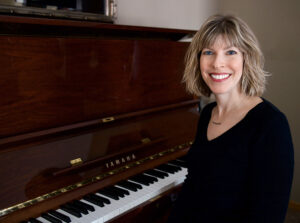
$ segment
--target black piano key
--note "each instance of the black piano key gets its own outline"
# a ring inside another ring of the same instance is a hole
[[[110,204],[111,203],[109,199],[103,197],[95,194],[90,194],[87,196],[89,196],[102,202],[105,204]]]
[[[121,192],[118,190],[116,190],[112,187],[106,187],[108,188],[104,188],[103,190],[107,190],[106,191],[115,195],[119,197],[119,198],[123,198],[125,195]]]
[[[185,162],[178,160],[173,160],[168,163],[170,163],[174,165],[179,166],[185,168],[187,168],[187,166],[186,162]]]
[[[183,169],[179,166],[178,165],[166,164],[167,165],[172,167],[173,168],[175,169],[173,170],[179,171]]]
[[[139,176],[134,176],[130,178],[129,179],[129,180],[139,183],[143,185],[148,186],[150,185],[150,182],[149,181],[144,179]]]
[[[174,170],[176,172],[180,171],[181,169],[181,167],[167,164],[163,164],[163,166],[165,166],[167,168]]]
[[[146,181],[150,183],[150,184],[154,183],[154,180],[148,176],[144,175],[145,174],[141,174],[136,177],[139,177],[141,179]]]
[[[123,193],[125,195],[130,195],[130,192],[127,190],[114,186],[113,187],[114,189],[119,191]]]
[[[124,185],[128,186],[126,185],[131,186],[137,189],[142,189],[143,188],[142,185],[137,183],[131,182],[127,180],[126,181],[118,182],[123,185]]]
[[[156,169],[162,171],[166,172],[170,174],[174,174],[175,172],[176,171],[172,170],[162,167],[158,166],[157,168],[156,166]]]
[[[57,218],[58,218],[67,223],[70,223],[71,221],[71,219],[67,216],[61,213],[54,210],[50,210],[48,213]]]
[[[32,223],[42,223],[42,222],[36,219],[31,218],[30,220],[29,218],[29,222]]]
[[[157,179],[153,177],[145,175],[146,174],[140,174],[136,176],[138,178],[145,181],[146,182],[150,183],[151,184],[155,182],[156,180],[157,182]]]
[[[110,200],[101,196],[95,195],[95,196],[99,197],[100,201],[101,200],[106,204],[110,204],[111,203]]]
[[[61,208],[62,210],[74,216],[79,218],[83,216],[81,214],[80,211],[77,210],[68,206],[64,205],[62,205]]]
[[[110,198],[115,200],[119,200],[119,196],[117,195],[116,194],[104,189],[102,189],[98,191],[98,193],[106,196]]]
[[[147,177],[149,180],[150,181],[151,180],[154,184],[154,182],[158,182],[158,179],[156,177],[143,174],[143,176]]]
[[[124,189],[119,188],[115,186],[111,186],[113,187],[110,187],[110,189],[116,192],[120,197],[124,197],[130,194],[129,193],[129,192]]]
[[[96,199],[88,195],[82,198],[84,199],[84,200],[96,205],[100,207],[104,207],[104,205],[103,201],[101,201],[98,199]]]
[[[43,218],[47,220],[52,223],[64,223],[62,221],[48,214],[44,213],[40,216]]]
[[[72,202],[68,203],[67,202],[66,206],[69,207],[73,208],[83,214],[87,215],[88,214],[88,210],[84,207],[82,207]]]
[[[166,165],[168,164],[165,164],[161,165],[157,167],[156,168],[156,169],[167,172],[168,173],[173,174],[178,171],[176,167],[175,169],[174,166]]]
[[[90,196],[94,198],[99,200],[100,201],[101,201],[105,204],[110,204],[111,203],[110,200],[104,197],[94,194],[90,194]]]
[[[132,182],[126,181],[126,183],[128,183],[130,185],[134,186],[138,189],[142,189],[143,188],[142,185]]]
[[[132,191],[135,192],[139,189],[135,186],[131,184],[135,184],[134,183],[130,184],[132,183],[127,181],[121,181],[123,182],[119,182],[117,185]]]
[[[150,169],[152,170],[149,170],[145,171],[145,173],[159,178],[162,179],[168,176],[169,175],[165,172],[163,172],[156,170]]]
[[[76,199],[73,203],[77,205],[81,206],[92,212],[96,211],[95,210],[95,208],[91,205],[85,203],[77,200]]]
[[[152,184],[155,182],[150,178],[149,178],[142,174],[138,175],[137,177],[144,181],[150,183],[148,184]]]

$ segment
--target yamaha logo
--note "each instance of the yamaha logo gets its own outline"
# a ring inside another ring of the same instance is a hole
[[[127,162],[132,161],[136,159],[136,156],[133,154],[128,155],[123,157],[117,158],[119,159],[112,160],[108,162],[105,164],[106,168],[116,167],[117,166],[121,164],[125,164]]]

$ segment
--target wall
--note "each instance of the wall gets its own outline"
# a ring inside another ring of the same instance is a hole
[[[300,29],[300,1],[296,0],[288,0],[284,1],[278,0],[244,0],[240,1],[230,0],[221,0],[218,11],[224,13],[232,13],[239,16],[246,21],[253,30],[260,42],[266,60],[265,69],[273,74],[269,79],[267,89],[264,97],[269,100],[285,113],[290,123],[294,145],[295,153],[295,165],[294,180],[291,197],[292,200],[300,203],[300,117],[299,113],[300,103],[300,89],[299,85],[300,81],[299,65],[300,51],[299,43]]]
[[[198,29],[205,19],[216,10],[217,6],[217,0],[171,0],[116,0],[118,10],[116,24],[136,25],[145,26],[162,27],[171,28],[194,29]]]

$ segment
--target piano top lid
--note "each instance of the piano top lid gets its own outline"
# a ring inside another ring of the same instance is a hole
[[[26,17],[18,16],[0,15],[0,25],[2,34],[26,34],[27,32],[31,35],[38,34],[43,35],[47,34],[64,35],[97,35],[116,36],[126,38],[136,38],[159,39],[171,40],[176,41],[181,39],[187,36],[191,36],[197,32],[194,30],[180,29],[137,26],[125,25],[120,25],[89,21],[63,20],[65,19],[44,18]]]

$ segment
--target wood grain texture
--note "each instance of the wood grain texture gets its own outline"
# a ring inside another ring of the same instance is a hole
[[[6,37],[0,36],[0,48],[1,86],[0,93],[2,97],[0,104],[0,120],[1,124],[0,133],[1,138],[24,133],[46,129],[78,122],[102,118],[182,101],[189,99],[180,83],[183,69],[183,57],[187,44],[174,42],[115,40],[46,38],[28,37]]]

